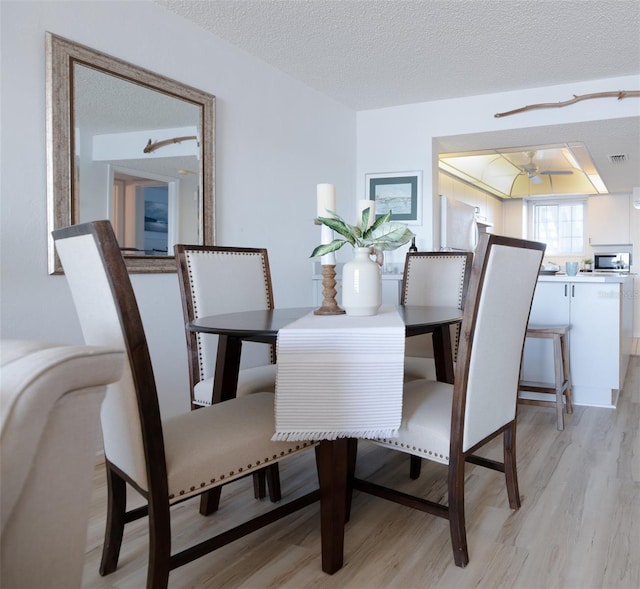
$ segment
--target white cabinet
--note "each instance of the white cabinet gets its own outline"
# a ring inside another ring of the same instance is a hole
[[[589,245],[618,245],[631,243],[630,218],[630,195],[597,195],[589,197],[587,203],[587,229],[589,240]]]
[[[569,340],[569,351],[574,400],[577,404],[610,406],[615,405],[618,392],[622,387],[628,359],[627,338],[628,326],[623,326],[623,283],[573,281],[539,282],[537,286],[530,318],[531,325],[565,324],[570,325]],[[553,359],[549,340],[532,339],[526,341],[523,362],[523,376],[525,380],[553,382]],[[625,284],[634,282],[630,277]]]

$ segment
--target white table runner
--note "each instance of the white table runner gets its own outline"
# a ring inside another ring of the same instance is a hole
[[[271,440],[280,441],[335,439],[341,437],[374,438],[396,436],[401,423],[404,362],[405,326],[395,307],[388,305],[382,307],[376,316],[356,317],[345,315],[317,316],[310,313],[280,330],[277,339],[277,371],[275,409],[276,433]]]

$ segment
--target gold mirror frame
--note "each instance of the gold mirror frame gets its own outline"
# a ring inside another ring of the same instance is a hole
[[[56,253],[51,231],[80,222],[80,195],[74,171],[74,106],[73,69],[75,64],[83,65],[146,88],[193,103],[200,108],[200,173],[199,232],[201,244],[213,246],[215,229],[214,210],[215,184],[215,96],[56,35],[46,32],[47,77],[46,81],[47,93],[47,177],[48,233],[48,266],[50,275],[63,273],[60,261]],[[135,256],[126,255],[125,260],[130,273],[164,273],[176,271],[174,256]]]

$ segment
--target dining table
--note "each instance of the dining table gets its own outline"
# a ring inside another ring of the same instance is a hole
[[[217,403],[235,397],[241,358],[242,342],[247,341],[275,344],[280,330],[313,312],[313,308],[298,307],[247,311],[204,316],[187,323],[188,331],[218,335],[218,343],[213,386],[213,402]],[[320,498],[322,570],[332,575],[343,566],[344,554],[344,532],[348,509],[348,465],[350,446],[354,442],[345,436],[334,439],[318,440],[316,451]],[[432,333],[434,360],[437,380],[453,384],[454,368],[450,326],[461,322],[463,311],[454,307],[430,306],[400,306],[396,309],[404,324],[406,337],[428,333]]]

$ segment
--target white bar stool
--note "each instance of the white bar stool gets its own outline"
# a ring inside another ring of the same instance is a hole
[[[551,339],[553,342],[554,372],[554,383],[548,383],[520,380],[519,387],[520,392],[525,391],[529,392],[551,394],[555,395],[555,401],[519,398],[519,402],[523,404],[555,407],[557,412],[557,430],[564,430],[564,415],[566,403],[566,413],[570,414],[573,412],[571,400],[571,381],[567,338],[570,325],[539,326],[529,325],[526,332],[526,338]]]

